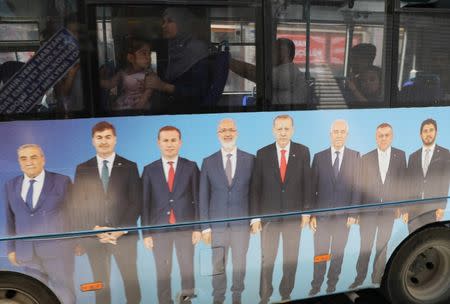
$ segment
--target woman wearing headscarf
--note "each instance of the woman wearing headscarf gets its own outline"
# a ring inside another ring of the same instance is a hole
[[[162,93],[161,104],[161,108],[170,110],[171,113],[176,112],[190,112],[202,103],[207,93],[209,81],[208,76],[208,45],[204,42],[193,37],[192,24],[194,17],[190,11],[184,8],[167,8],[163,14],[162,33],[164,38],[168,40],[168,62],[166,71],[162,79],[154,73],[152,73],[146,77],[146,86]]]

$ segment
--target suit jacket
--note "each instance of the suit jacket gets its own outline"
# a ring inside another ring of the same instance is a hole
[[[75,175],[74,188],[72,199],[73,229],[91,230],[95,225],[100,225],[114,227],[131,227],[136,225],[136,221],[140,214],[142,203],[141,197],[142,193],[141,183],[136,163],[130,161],[116,154],[110,176],[107,192],[105,193],[98,169],[96,156],[77,166]]]
[[[345,146],[345,149],[341,165],[337,178],[334,177],[334,173],[332,165],[331,148],[322,151],[314,155],[312,167],[312,182],[313,208],[318,209],[342,207],[360,203],[360,192],[358,180],[360,176],[361,160],[359,152],[350,149]]]
[[[310,156],[309,149],[305,146],[297,143],[291,142],[284,184],[282,183],[279,169],[276,145],[275,143],[269,145],[258,150],[254,167],[251,185],[251,214],[254,215],[274,214],[287,212],[308,210],[310,198]]]
[[[361,187],[362,193],[361,204],[367,204],[393,202],[408,199],[405,195],[405,189],[406,183],[404,182],[406,174],[406,159],[405,152],[401,150],[392,147],[389,164],[384,183],[383,185],[379,169],[378,150],[376,149],[366,154],[362,158],[362,170]]]
[[[24,178],[22,174],[8,181],[5,186],[6,204],[6,219],[7,233],[9,236],[33,234],[58,233],[65,232],[68,227],[66,225],[68,217],[66,206],[68,192],[71,185],[70,177],[47,171],[46,172],[43,187],[35,208],[31,209],[27,206],[21,196],[22,183]],[[33,247],[38,255],[49,257],[57,257],[62,254],[62,248],[70,244],[64,240],[41,241],[26,241],[19,240],[15,241],[9,241],[7,245],[8,253],[16,251],[16,258],[20,261],[28,261],[32,259],[33,255]]]
[[[425,178],[423,175],[422,164],[422,148],[410,155],[408,163],[408,172],[410,195],[411,199],[417,199],[439,197],[446,197],[448,194],[450,171],[449,173],[450,154],[448,150],[436,144]],[[436,208],[445,208],[446,199],[443,201],[430,201],[430,203],[437,203]]]
[[[236,170],[231,184],[229,187],[225,171],[223,166],[222,153],[219,151],[204,159],[202,164],[200,180],[200,190],[199,201],[200,219],[204,221],[214,219],[224,219],[229,218],[244,217],[249,215],[250,187],[252,173],[254,162],[254,156],[238,149],[236,155]],[[227,225],[223,223],[213,224],[213,229],[223,229]],[[232,224],[231,229],[241,226],[235,224],[244,224],[248,226],[248,221],[240,221]],[[203,229],[209,228],[209,225],[204,225]]]
[[[198,193],[199,171],[195,162],[179,157],[175,173],[174,183],[172,192],[170,192],[168,186],[164,173],[162,160],[160,159],[146,166],[142,175],[143,187],[143,200],[142,225],[148,225],[169,224],[169,218],[170,210],[173,208],[177,223],[191,221],[196,221],[198,218]]]

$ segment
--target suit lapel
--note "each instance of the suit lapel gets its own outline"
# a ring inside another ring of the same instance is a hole
[[[22,208],[28,212],[32,211],[28,208],[28,207],[26,203],[23,199],[21,195],[22,186],[24,178],[23,175],[18,178],[16,183],[15,184],[15,193],[17,196],[19,204]]]
[[[236,184],[239,177],[241,170],[242,165],[243,167],[242,152],[238,149],[237,148],[236,157],[236,164],[235,173],[232,180],[230,187],[231,188]]]
[[[214,160],[216,167],[216,171],[220,176],[221,179],[224,184],[228,185],[228,181],[223,165],[223,160],[221,151],[219,151],[215,156]]]
[[[286,185],[289,179],[289,178],[294,171],[293,170],[295,169],[291,168],[294,166],[295,160],[297,156],[295,147],[293,143],[291,142],[290,150],[289,153],[289,157],[288,159],[286,172],[284,184],[285,183]],[[281,180],[281,174],[280,176],[280,182]]]
[[[183,180],[182,176],[184,172],[184,161],[180,156],[178,159],[178,163],[175,172],[174,183],[172,191],[174,194],[177,189],[177,185],[178,185],[180,180]]]
[[[108,193],[109,191],[109,190],[114,188],[120,181],[121,174],[123,165],[123,160],[120,156],[116,155],[113,164],[110,177],[108,184]]]
[[[271,148],[270,163],[272,164],[273,170],[274,175],[275,173],[275,178],[279,183],[280,184],[282,183],[281,178],[279,165],[277,152],[277,148],[275,143],[273,143]]]
[[[41,207],[43,202],[46,200],[46,194],[51,192],[51,188],[53,187],[53,180],[48,172],[46,172],[44,182],[43,187],[37,202],[34,209],[35,210]]]

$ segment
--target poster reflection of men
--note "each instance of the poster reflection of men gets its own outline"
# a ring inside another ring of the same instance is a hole
[[[158,146],[161,152],[161,158],[146,166],[142,175],[143,185],[143,208],[142,225],[163,225],[197,221],[198,215],[198,193],[199,171],[196,163],[187,159],[180,157],[179,153],[182,143],[180,130],[172,126],[165,126],[158,131]],[[179,303],[186,304],[191,303],[191,299],[195,296],[194,291],[195,285],[193,263],[194,265],[194,247],[201,239],[201,233],[197,227],[188,227],[164,230],[150,231],[144,231],[144,244],[147,249],[153,251],[156,265],[158,300],[160,304],[172,304],[171,274],[172,270],[172,253],[175,246],[181,277],[181,290]]]
[[[6,199],[5,203],[6,209],[6,232],[8,236],[34,234],[61,233],[66,231],[68,218],[67,209],[67,197],[71,182],[69,177],[45,170],[45,157],[42,148],[35,144],[27,144],[18,148],[18,161],[23,174],[8,181],[5,188]],[[75,295],[73,289],[73,278],[74,266],[72,242],[67,240],[45,240],[25,241],[17,240],[7,242],[8,258],[11,263],[16,266],[23,266],[26,272],[34,275],[44,282],[54,287],[57,295],[64,304],[75,304]]]
[[[258,150],[252,179],[251,192],[251,214],[256,216],[263,214],[273,214],[297,211],[307,210],[310,193],[310,155],[309,150],[306,146],[296,143],[291,140],[294,133],[294,123],[292,117],[285,115],[278,115],[273,122],[273,134],[276,142]],[[261,231],[261,253],[260,304],[268,303],[273,291],[272,279],[275,261],[281,236],[283,240],[283,274],[279,289],[283,301],[289,300],[294,286],[299,250],[301,221],[297,218],[287,217],[274,219],[252,219],[251,224],[252,234]],[[310,219],[305,216],[302,220],[304,226]]]
[[[217,133],[221,146],[219,151],[204,159],[201,170],[200,187],[200,219],[204,221],[209,220],[245,217],[249,215],[249,206],[250,186],[254,160],[254,156],[238,149],[236,145],[238,133],[236,124],[233,119],[225,118],[218,124]],[[206,244],[211,244],[214,273],[212,277],[214,304],[224,303],[227,284],[226,272],[225,268],[227,264],[230,248],[232,258],[233,272],[231,289],[232,293],[232,304],[241,304],[241,295],[244,289],[244,283],[247,253],[249,242],[249,221],[238,221],[231,223],[220,223],[203,226],[202,237]]]
[[[364,155],[362,159],[361,190],[361,204],[370,204],[395,202],[406,198],[403,194],[405,188],[406,160],[405,152],[391,146],[394,136],[392,126],[387,123],[382,123],[377,127],[375,136],[376,140],[377,148]],[[386,256],[387,244],[391,236],[395,217],[404,214],[401,208],[392,208],[386,207],[383,209],[362,209],[359,218],[361,240],[360,253],[357,264],[357,275],[354,281],[349,288],[352,289],[356,288],[362,284],[367,274],[370,257],[372,251],[374,240],[376,245],[376,252],[374,260],[372,275],[372,282],[376,284],[380,283],[386,261]],[[401,216],[405,219],[407,216]]]
[[[360,153],[350,149],[345,146],[350,127],[345,120],[335,120],[331,126],[330,133],[331,147],[315,154],[312,165],[312,208],[317,209],[334,208],[359,203],[360,199],[360,193],[358,187],[358,180],[360,173]],[[328,256],[330,260],[330,264],[328,272],[327,293],[334,293],[341,270],[344,250],[348,238],[350,226],[356,223],[355,215],[339,214],[326,214],[312,217],[310,223],[311,229],[315,231],[314,242],[315,257]],[[315,260],[312,287],[308,295],[313,296],[320,292],[326,270],[326,261]]]
[[[423,144],[422,147],[410,155],[408,163],[408,176],[410,183],[410,191],[411,199],[423,199],[444,197],[448,196],[450,173],[450,151],[436,144],[436,140],[438,128],[435,120],[430,118],[423,121],[420,128],[420,136]],[[446,207],[447,199],[441,200],[432,200],[408,205],[409,223],[409,231],[411,232],[425,224],[442,220],[444,216],[444,212]]]
[[[108,229],[122,227],[131,227],[135,226],[141,210],[141,183],[136,163],[130,161],[119,155],[115,151],[117,141],[116,128],[108,122],[103,121],[94,125],[91,132],[92,144],[96,151],[96,155],[87,161],[78,165],[76,169],[74,185],[74,193],[71,204],[74,229],[91,230]],[[141,298],[136,262],[137,254],[137,235],[120,231],[115,231],[110,233],[99,233],[95,237],[83,238],[79,241],[76,251],[77,255],[86,252],[93,274],[94,280],[103,282],[104,288],[96,292],[96,303],[111,303],[111,291],[109,286],[111,270],[111,259],[113,255],[123,278],[127,303],[139,303]]]

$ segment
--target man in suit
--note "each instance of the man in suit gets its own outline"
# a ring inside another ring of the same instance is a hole
[[[114,126],[108,122],[103,121],[94,125],[92,129],[92,144],[96,151],[96,156],[83,163],[79,164],[76,169],[72,201],[73,229],[90,230],[106,229],[135,226],[141,209],[141,184],[136,163],[130,161],[114,153],[117,141],[116,130]],[[77,247],[77,254],[87,253],[90,265],[92,269],[94,280],[103,282],[106,287],[96,292],[96,303],[111,303],[111,297],[109,285],[111,265],[111,256],[114,256],[122,276],[124,283],[127,303],[139,303],[141,298],[137,274],[136,260],[137,256],[137,235],[120,231],[108,233],[100,233],[95,236],[84,238]]]
[[[249,201],[251,177],[254,163],[254,156],[236,148],[236,143],[238,132],[234,120],[227,118],[220,121],[217,130],[218,137],[221,145],[221,150],[204,159],[202,165],[200,181],[200,220],[208,220],[245,217],[249,215]],[[202,238],[206,244],[212,244],[213,275],[212,279],[214,304],[224,303],[227,281],[225,268],[227,264],[229,248],[232,252],[233,276],[231,290],[233,294],[232,304],[241,304],[241,294],[244,289],[244,282],[246,267],[246,259],[249,241],[249,221],[238,221],[232,223],[205,225],[202,232]]]
[[[153,162],[145,167],[142,178],[143,182],[143,208],[142,225],[162,225],[196,221],[198,217],[198,193],[199,171],[195,162],[178,156],[182,143],[180,130],[172,126],[165,126],[158,131],[158,145],[161,152],[161,159]],[[196,226],[190,227],[151,231],[144,231],[144,245],[149,250],[153,250],[157,274],[158,299],[160,304],[173,304],[171,286],[172,254],[175,245],[178,262],[180,268],[182,289],[180,297],[180,303],[191,303],[191,298],[193,298],[195,285],[193,269],[194,246],[201,240],[201,233]]]
[[[392,126],[387,123],[382,123],[376,129],[376,137],[377,148],[366,154],[362,157],[361,190],[361,204],[373,204],[398,201],[403,199],[402,192],[404,189],[404,180],[406,172],[406,157],[404,151],[391,147],[393,136],[393,131]],[[386,251],[388,242],[391,236],[394,220],[396,215],[401,215],[400,208],[391,208],[387,207],[384,209],[362,209],[359,218],[361,240],[360,249],[360,253],[357,264],[357,275],[354,282],[350,285],[349,289],[353,289],[362,284],[367,274],[370,256],[375,238],[375,234],[377,234],[376,245],[376,251],[373,268],[372,277],[372,283],[380,283],[381,278],[386,262]]]
[[[289,115],[278,115],[273,122],[273,132],[276,142],[258,150],[251,185],[251,214],[255,216],[266,214],[276,214],[297,211],[308,210],[310,188],[309,184],[310,176],[310,158],[309,149],[305,146],[291,141],[294,131],[294,121]],[[309,221],[309,217],[303,217],[303,224],[299,219],[290,217],[281,217],[274,219],[261,220],[257,218],[251,221],[251,230],[253,234],[262,230],[261,239],[261,252],[260,303],[268,303],[273,290],[272,281],[274,264],[281,235],[283,239],[283,276],[279,288],[283,301],[289,300],[291,292],[294,286],[298,258],[300,238],[300,227]]]
[[[8,236],[35,234],[58,233],[65,232],[68,228],[65,224],[68,218],[66,206],[67,196],[71,182],[69,177],[45,170],[45,156],[40,146],[33,144],[26,144],[18,148],[18,161],[23,175],[18,176],[6,182],[5,189],[6,198],[5,202],[6,210],[6,232]],[[24,267],[25,272],[35,276],[45,283],[50,283],[61,302],[70,304],[75,303],[75,295],[73,289],[73,281],[74,263],[72,251],[73,249],[71,241],[66,240],[26,241],[7,241],[8,258],[12,265]]]
[[[346,120],[335,120],[332,125],[330,131],[331,147],[314,155],[312,167],[312,199],[313,209],[337,208],[355,204],[360,202],[360,193],[358,189],[358,180],[360,173],[360,153],[350,149],[345,146],[349,128]],[[330,259],[330,266],[328,272],[327,293],[334,293],[341,270],[345,245],[348,239],[349,227],[356,222],[355,216],[346,214],[328,214],[311,217],[310,225],[315,234],[314,238],[315,258],[312,286],[309,295],[313,296],[319,292],[324,279],[326,268],[326,261]]]
[[[414,153],[410,155],[408,163],[408,176],[410,183],[410,193],[411,199],[416,200],[426,199],[424,201],[408,205],[409,223],[409,231],[412,232],[416,229],[428,223],[443,220],[447,200],[426,200],[431,198],[446,197],[448,193],[450,173],[450,154],[448,150],[436,144],[437,128],[437,122],[430,118],[422,122],[420,129],[420,135],[422,140],[423,146]]]

